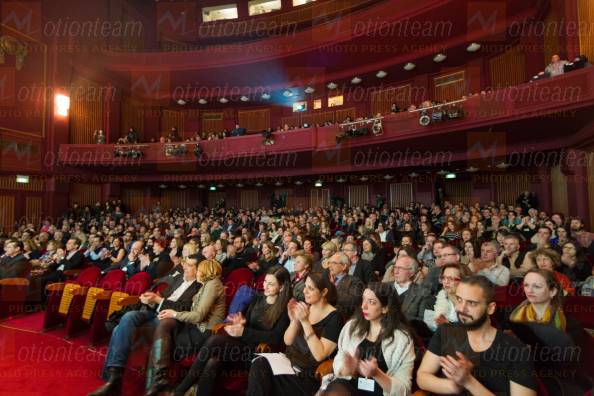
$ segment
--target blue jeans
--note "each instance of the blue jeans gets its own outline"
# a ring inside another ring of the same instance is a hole
[[[115,328],[112,334],[110,341],[107,355],[103,371],[103,377],[106,381],[109,377],[108,372],[108,367],[120,367],[122,368],[126,366],[129,354],[132,348],[132,344],[134,333],[137,327],[146,326],[156,328],[159,323],[157,316],[157,312],[153,310],[137,310],[128,312],[122,317],[119,323]]]

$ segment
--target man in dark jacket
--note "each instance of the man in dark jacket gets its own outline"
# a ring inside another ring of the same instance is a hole
[[[182,262],[183,268],[183,276],[177,272],[171,273],[172,280],[169,287],[160,294],[152,292],[146,292],[139,297],[142,304],[139,310],[131,310],[124,314],[119,323],[115,328],[111,337],[108,352],[105,363],[103,376],[107,381],[103,386],[88,395],[92,396],[104,396],[122,393],[123,371],[132,348],[134,332],[137,328],[141,327],[154,330],[159,323],[158,313],[165,309],[171,309],[178,312],[189,311],[191,310],[193,296],[197,293],[200,287],[196,280],[198,260],[194,258],[187,258]]]
[[[56,253],[56,260],[50,267],[51,272],[43,276],[42,280],[43,285],[55,282],[63,282],[65,279],[64,271],[76,269],[80,268],[83,264],[84,254],[79,250],[81,242],[76,238],[69,238],[66,244],[66,252],[62,249],[58,249]]]
[[[28,264],[27,258],[22,254],[23,246],[21,242],[13,239],[5,241],[4,248],[5,253],[0,260],[0,279],[25,277],[27,276]]]
[[[375,280],[375,276],[373,272],[373,269],[369,261],[364,260],[359,257],[358,249],[355,243],[348,242],[343,245],[342,251],[349,258],[351,265],[349,269],[348,273],[362,281],[364,285]]]
[[[363,282],[356,277],[348,274],[348,271],[351,264],[349,258],[343,253],[336,253],[328,260],[328,272],[329,278],[335,286],[337,291],[337,299],[336,308],[342,316],[345,322],[351,317],[357,307],[361,305],[361,300],[364,289]]]

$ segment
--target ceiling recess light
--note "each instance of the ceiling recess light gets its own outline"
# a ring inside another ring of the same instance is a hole
[[[283,92],[283,96],[287,97],[288,98],[293,96],[293,94],[291,90],[287,89],[284,91]]]
[[[282,182],[278,181],[276,183],[275,181],[275,186],[281,186],[284,184]]]
[[[357,84],[361,83],[362,81],[362,79],[361,78],[357,76],[358,77],[354,77],[351,81],[351,83],[356,85]]]
[[[366,176],[362,176],[360,179],[360,181],[365,182],[369,180],[370,179]]]
[[[244,186],[244,184],[240,183],[238,183],[235,185],[239,188],[245,187]]]
[[[346,179],[341,177],[336,180],[338,183],[342,183],[346,182]]]
[[[203,189],[206,187],[204,184],[200,184],[199,183],[198,188]]]
[[[467,47],[467,51],[470,52],[476,52],[481,49],[481,44],[474,42]]]
[[[386,180],[390,180],[394,178],[394,176],[392,175],[385,175],[384,178]]]
[[[433,58],[434,62],[439,63],[443,62],[447,57],[445,54],[441,53],[438,54],[434,56],[436,57]]]
[[[467,167],[466,171],[472,173],[476,172],[480,169],[472,166],[468,168]]]
[[[209,188],[210,191],[216,191],[217,189],[218,188],[214,185],[211,185]]]
[[[416,64],[412,63],[413,62],[409,62],[402,68],[407,71],[411,71],[415,69],[416,68]]]
[[[409,175],[409,177],[414,178],[419,176],[419,174],[415,172],[411,172]]]
[[[310,94],[314,92],[316,90],[313,87],[309,86],[304,89],[304,91],[305,93]]]
[[[178,99],[177,102],[178,104],[182,106],[186,104],[187,103],[186,101],[182,99]]]
[[[186,185],[182,184],[178,186],[180,189],[185,189],[188,187]]]
[[[21,184],[28,184],[30,180],[29,177],[30,176],[22,175],[17,175],[16,178],[16,183]]]
[[[376,75],[377,78],[383,78],[387,76],[387,72],[386,72],[382,70],[381,70],[377,72]]]
[[[299,180],[295,181],[295,184],[300,186],[301,184],[302,186],[303,182]]]
[[[222,99],[221,97],[220,101],[219,99],[220,103],[228,103],[229,100],[228,99],[223,97]]]
[[[507,169],[509,166],[510,165],[504,162],[502,162],[496,165],[496,167],[500,169]]]
[[[337,88],[337,84],[333,82],[331,82],[327,84],[327,88],[332,90]]]
[[[204,104],[208,103],[207,100],[203,99],[199,99],[198,103],[200,104]]]
[[[245,96],[241,96],[240,100],[243,102],[245,102],[249,101],[249,98],[248,97],[244,95]]]
[[[271,95],[267,93],[263,93],[261,96],[261,99],[265,100],[269,100],[271,96]]]
[[[264,185],[260,182],[258,182],[254,185],[257,187],[261,187]]]
[[[454,179],[456,178],[456,174],[452,172],[445,174],[445,179]]]
[[[160,183],[159,188],[163,189],[167,188],[167,185],[163,184],[161,184]]]
[[[317,187],[322,187],[322,183],[323,184],[321,180],[317,179],[319,180],[315,181],[314,186]]]

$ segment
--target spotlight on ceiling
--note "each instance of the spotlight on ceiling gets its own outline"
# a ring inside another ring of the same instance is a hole
[[[376,75],[377,78],[383,78],[387,76],[387,72],[386,72],[382,70],[381,70],[377,72]]]
[[[267,93],[263,93],[261,96],[261,99],[265,100],[269,100],[271,97],[271,95]]]
[[[337,84],[333,82],[331,82],[327,84],[327,88],[332,90],[337,88]]]
[[[479,51],[481,48],[481,44],[474,42],[467,47],[467,51],[473,53]]]
[[[177,105],[178,104],[182,106],[186,104],[187,103],[186,101],[182,99],[178,99],[177,101]]]
[[[283,96],[287,97],[288,98],[293,96],[293,92],[291,90],[287,89],[283,91]]]
[[[201,104],[206,104],[208,103],[206,99],[199,99],[198,103]]]
[[[314,186],[317,187],[322,187],[323,184],[321,180],[319,178],[316,182],[315,180]]]
[[[445,179],[455,179],[456,177],[456,173],[450,172],[445,175]]]
[[[407,71],[411,71],[415,69],[416,68],[416,64],[411,62],[407,62],[409,63],[405,64],[403,68]]]
[[[242,95],[240,99],[242,102],[246,102],[250,100],[249,99],[247,96],[243,95],[243,97]]]
[[[438,54],[433,57],[434,62],[439,63],[443,62],[447,57],[445,54],[441,53]]]
[[[223,99],[222,97],[219,101],[224,104],[229,102],[229,101],[228,99],[223,97]]]
[[[316,90],[313,87],[309,86],[304,89],[304,91],[305,93],[310,94],[314,92]]]
[[[351,83],[355,85],[361,83],[362,81],[363,80],[359,77],[358,76],[354,77],[351,81]]]

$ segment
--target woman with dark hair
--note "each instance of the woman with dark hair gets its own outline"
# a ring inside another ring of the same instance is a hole
[[[342,323],[338,312],[333,305],[337,302],[336,288],[323,273],[309,273],[306,278],[304,292],[305,302],[299,302],[293,299],[288,303],[288,312],[290,324],[284,335],[284,342],[287,346],[285,354],[274,354],[274,357],[265,355],[257,358],[252,362],[249,373],[247,396],[274,395],[290,396],[295,395],[313,395],[320,385],[315,376],[315,370],[320,363],[330,357],[335,351]],[[294,368],[295,374],[273,374],[273,367],[279,367],[270,360],[277,362],[281,360],[289,367]]]
[[[364,239],[363,238],[362,247],[361,259],[369,262],[373,270],[376,274],[376,276],[383,276],[385,269],[385,263],[381,259],[381,255],[378,254],[378,246],[372,238],[368,237]]]
[[[333,373],[324,378],[323,385],[328,383],[327,391],[342,391],[344,395],[388,395],[393,396],[410,394],[412,386],[412,374],[415,358],[413,334],[409,324],[401,309],[401,305],[396,290],[388,284],[374,283],[369,284],[363,293],[362,303],[353,318],[345,325],[340,334],[337,353],[333,361]]]
[[[461,257],[460,262],[465,265],[468,266],[471,262],[480,257],[480,248],[475,242],[471,241],[467,241],[463,243],[461,251]]]
[[[278,265],[278,257],[276,257],[276,251],[275,247],[272,242],[268,241],[262,242],[261,255],[256,263],[250,267],[254,271],[256,278],[262,274],[267,273],[268,269]]]
[[[559,271],[567,276],[573,284],[581,283],[587,279],[591,274],[592,266],[582,254],[578,250],[576,243],[570,241],[563,244],[561,252]]]
[[[116,237],[113,241],[110,250],[109,264],[114,266],[120,264],[126,255],[126,252],[124,248],[124,243],[122,238]]]
[[[279,265],[268,268],[264,283],[264,293],[255,297],[249,305],[245,319],[241,313],[235,314],[229,317],[231,323],[224,327],[225,334],[216,334],[209,337],[205,344],[200,350],[189,372],[175,390],[173,395],[184,395],[193,384],[197,384],[196,394],[203,395],[208,395],[212,394],[216,378],[219,372],[225,369],[225,365],[232,364],[235,369],[238,362],[244,370],[248,371],[257,344],[265,342],[272,346],[281,345],[283,335],[289,324],[289,318],[286,312],[286,307],[290,297],[290,277],[288,271]]]
[[[217,262],[222,263],[226,260],[227,256],[227,251],[228,241],[225,239],[217,239],[214,246],[215,246],[216,253],[215,258]]]
[[[311,271],[313,263],[311,255],[308,254],[301,249],[294,254],[294,272],[291,273],[291,286],[293,295],[295,299],[299,301],[303,301],[304,297],[304,293],[305,283],[307,276]]]

